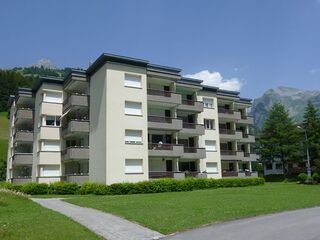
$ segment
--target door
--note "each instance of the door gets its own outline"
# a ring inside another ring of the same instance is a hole
[[[169,110],[165,110],[165,117],[171,118],[169,117],[171,117],[171,111]]]
[[[158,143],[163,141],[163,136],[161,135],[152,135],[152,143]]]
[[[194,116],[192,115],[188,115],[188,123],[194,123]]]
[[[234,171],[234,164],[233,163],[229,163],[229,171]]]
[[[165,143],[170,144],[172,143],[172,139],[171,135],[165,135]]]
[[[164,91],[170,91],[170,87],[169,86],[165,86],[163,87]]]
[[[195,146],[194,142],[194,138],[190,137],[192,138],[189,138],[189,147],[194,147]]]
[[[168,172],[172,172],[173,170],[172,166],[173,162],[172,160],[166,160],[166,171]]]

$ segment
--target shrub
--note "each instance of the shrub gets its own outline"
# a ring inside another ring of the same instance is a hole
[[[301,183],[305,183],[307,181],[308,177],[306,173],[300,173],[298,176],[298,181]]]
[[[320,175],[317,173],[313,173],[312,178],[315,182],[319,182],[320,180]]]
[[[265,175],[264,178],[266,182],[281,182],[285,180],[285,175],[283,174],[272,174],[268,175]]]
[[[36,195],[41,194],[48,194],[48,184],[44,183],[28,183],[21,185],[20,191],[26,194]]]
[[[52,194],[59,194],[63,195],[70,194],[74,194],[78,193],[79,187],[79,185],[75,183],[67,182],[54,182],[49,185],[49,193]]]

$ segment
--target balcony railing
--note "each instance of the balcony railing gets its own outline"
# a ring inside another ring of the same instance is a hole
[[[234,114],[235,111],[231,109],[229,109],[218,107],[218,113],[230,114]]]
[[[197,104],[195,103],[199,103],[203,104],[204,103],[199,101],[189,100],[183,99],[182,102],[183,105],[188,105],[193,106]]]
[[[219,128],[220,135],[221,134],[235,135],[235,130],[229,129],[227,129]]]
[[[167,123],[172,123],[172,120],[176,118],[167,117],[155,116],[148,116],[148,121],[152,122]]]
[[[63,110],[64,112],[68,109],[73,106],[82,107],[88,107],[89,105],[89,96],[85,94],[74,94],[76,93],[72,94],[63,102]]]
[[[171,93],[173,93],[169,91],[165,91],[154,89],[147,89],[147,94],[150,95],[160,96],[167,97],[171,97]]]
[[[174,173],[171,171],[164,172],[158,171],[150,171],[149,174],[149,178],[172,178],[174,177]]]
[[[193,123],[183,122],[183,128],[194,129],[195,129],[197,125],[199,125],[203,126],[204,125]]]
[[[71,146],[65,149],[61,152],[64,161],[65,160],[70,160],[75,159],[73,160],[89,159],[89,147],[87,146]]]
[[[244,157],[250,157],[250,153],[248,152],[244,152]]]
[[[236,171],[230,171],[222,170],[222,177],[237,177],[238,176],[238,172]]]
[[[153,143],[149,143],[148,145],[148,149],[151,150],[173,150],[173,146],[174,146],[173,144],[169,144]]]
[[[237,151],[231,150],[221,150],[221,155],[229,155],[227,156],[233,155],[237,155]]]
[[[190,159],[202,159],[206,157],[206,152],[205,148],[188,147],[184,147],[184,151],[183,158]]]

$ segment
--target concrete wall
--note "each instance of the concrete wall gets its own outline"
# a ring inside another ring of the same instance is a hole
[[[204,119],[214,119],[215,121],[215,130],[213,130],[205,129],[205,134],[201,136],[199,136],[199,139],[200,147],[205,147],[205,140],[211,140],[216,141],[216,145],[217,151],[206,151],[206,158],[200,161],[200,171],[206,171],[206,162],[216,162],[217,164],[218,170],[218,174],[208,174],[208,177],[217,178],[221,178],[221,164],[220,149],[219,128],[219,124],[217,103],[217,99],[214,93],[206,91],[201,91],[197,93],[197,100],[199,101],[203,101],[203,98],[212,98],[214,103],[214,108],[210,109],[208,108],[204,108],[202,114],[201,112],[198,116],[198,123],[204,124]]]

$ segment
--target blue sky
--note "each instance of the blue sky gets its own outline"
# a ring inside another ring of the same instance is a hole
[[[212,0],[208,1],[200,0],[150,0],[106,1],[98,0],[86,1],[80,0],[56,1],[37,0],[27,1],[0,0],[0,68],[6,68],[29,65],[43,58],[51,59],[58,67],[87,67],[89,62],[94,60],[103,52],[107,52],[146,59],[153,63],[182,68],[183,74],[205,78],[206,82],[231,89],[241,88],[242,95],[248,97],[257,97],[270,88],[278,86],[287,86],[313,90],[320,90],[320,0]]]

